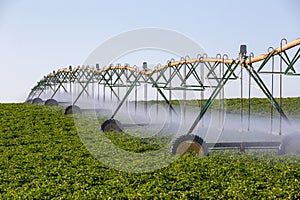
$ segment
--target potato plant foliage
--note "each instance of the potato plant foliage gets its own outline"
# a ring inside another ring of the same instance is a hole
[[[101,163],[88,152],[78,136],[72,116],[64,116],[62,107],[47,107],[40,105],[16,104],[0,104],[0,199],[108,199],[112,198],[139,199],[152,198],[209,199],[300,199],[300,157],[295,155],[276,156],[276,152],[262,152],[248,151],[242,155],[235,151],[225,151],[211,152],[211,156],[199,159],[194,154],[187,154],[179,158],[169,166],[151,173],[134,174],[122,172],[109,168]],[[135,152],[150,151],[161,147],[166,138],[150,139],[149,140],[132,138],[126,134],[120,134],[112,133],[107,136],[124,149]]]

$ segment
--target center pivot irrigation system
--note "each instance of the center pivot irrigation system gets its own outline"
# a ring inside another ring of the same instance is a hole
[[[282,108],[283,86],[283,76],[299,76],[300,73],[296,71],[296,64],[299,64],[300,52],[300,39],[288,43],[286,39],[282,39],[279,47],[275,49],[271,47],[268,49],[268,53],[255,57],[253,53],[247,54],[247,50],[246,45],[241,45],[238,59],[229,59],[227,55],[218,54],[215,58],[208,58],[207,55],[198,55],[196,59],[191,59],[188,57],[183,58],[179,61],[171,60],[164,65],[159,65],[152,69],[148,69],[146,61],[140,68],[126,64],[127,65],[111,65],[102,69],[97,64],[95,68],[86,66],[74,68],[62,69],[47,75],[33,87],[26,101],[26,102],[36,104],[44,104],[49,106],[66,105],[65,114],[80,113],[86,110],[79,107],[78,102],[83,98],[88,97],[103,102],[111,101],[114,99],[117,103],[112,109],[112,113],[109,119],[105,121],[101,126],[101,130],[105,132],[114,131],[123,131],[124,128],[121,122],[115,119],[122,106],[128,105],[128,97],[133,94],[134,98],[133,105],[133,112],[137,110],[137,105],[142,102],[146,109],[150,99],[147,90],[148,86],[156,90],[157,102],[160,96],[160,102],[165,102],[170,112],[176,114],[176,110],[172,102],[172,91],[182,91],[182,100],[185,109],[186,94],[189,90],[198,93],[200,99],[206,101],[201,101],[200,110],[194,121],[187,130],[185,134],[178,137],[172,145],[171,150],[172,154],[182,154],[186,152],[195,152],[201,156],[208,155],[208,148],[238,148],[243,151],[247,148],[278,148],[280,153],[293,152],[299,153],[300,148],[293,145],[293,139],[288,140],[261,142],[226,142],[210,144],[204,141],[201,137],[194,133],[197,126],[217,98],[224,99],[224,86],[231,81],[240,81],[241,99],[241,120],[243,117],[244,113],[250,116],[251,96],[251,84],[255,83],[263,93],[270,101],[273,108],[270,110],[272,119],[274,108],[279,113],[280,125],[280,129],[278,135],[282,135],[281,128],[281,121],[290,122]],[[247,77],[248,89],[248,105],[243,105],[244,94],[243,87],[245,77]],[[144,86],[143,99],[139,101],[137,87]],[[279,94],[275,100],[274,83],[277,79],[279,83]],[[272,82],[268,84],[262,78],[263,74],[269,74],[269,80]],[[248,106],[248,113],[244,111],[244,106]],[[243,70],[248,73],[243,75]],[[64,100],[58,99],[64,96]]]

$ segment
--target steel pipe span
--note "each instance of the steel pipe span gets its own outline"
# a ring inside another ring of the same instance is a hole
[[[109,90],[111,98],[116,98],[119,103],[113,112],[109,122],[112,123],[114,118],[127,99],[131,92],[138,92],[134,88],[144,84],[148,85],[157,90],[157,94],[168,104],[171,110],[175,110],[171,104],[172,96],[170,92],[167,96],[163,91],[181,90],[184,91],[199,91],[203,100],[207,87],[211,89],[205,104],[201,105],[199,114],[191,126],[186,135],[192,134],[195,128],[201,120],[216,98],[220,95],[224,98],[224,87],[228,82],[241,79],[241,98],[243,98],[243,69],[245,69],[249,79],[249,93],[248,98],[251,98],[250,84],[255,83],[265,96],[270,100],[271,104],[278,112],[281,119],[289,121],[282,108],[282,94],[279,101],[275,98],[273,89],[274,81],[272,81],[271,90],[260,75],[262,73],[268,73],[272,75],[280,75],[280,95],[282,92],[282,75],[291,75],[300,76],[295,66],[299,64],[300,52],[300,38],[288,43],[283,38],[278,48],[270,48],[268,52],[259,56],[254,57],[252,52],[248,57],[245,52],[241,52],[237,59],[230,59],[225,54],[223,57],[219,54],[214,58],[209,58],[205,55],[200,55],[194,59],[187,59],[183,58],[179,61],[170,60],[164,65],[159,65],[152,69],[144,68],[145,63],[139,68],[135,66],[125,65],[112,65],[104,67],[100,70],[99,66],[94,67],[84,66],[75,68],[69,67],[69,69],[60,69],[49,74],[43,77],[32,89],[25,102],[40,103],[47,102],[48,105],[56,105],[62,102],[50,101],[41,97],[47,93],[50,99],[55,99],[60,92],[71,95],[75,94],[73,102],[66,102],[71,104],[67,113],[73,113],[72,109],[81,97],[85,95],[94,97],[96,89],[98,97],[102,95],[105,102],[107,90]],[[280,67],[279,71],[274,71],[275,61],[275,56]],[[148,101],[147,89],[145,86],[144,93],[144,101]],[[241,120],[244,114],[242,100],[241,102]],[[266,71],[267,64],[272,65],[272,70]],[[248,101],[248,113],[250,117],[250,101]],[[124,95],[119,93],[120,89],[126,90]],[[77,93],[71,87],[76,85]],[[101,94],[100,86],[104,88]],[[92,91],[88,86],[92,85]],[[186,93],[183,98],[186,100]],[[76,112],[80,109],[78,106]],[[110,125],[113,127],[117,124]],[[282,42],[286,42],[285,46]]]

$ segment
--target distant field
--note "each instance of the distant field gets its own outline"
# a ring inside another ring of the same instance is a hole
[[[269,100],[265,98],[251,98],[250,101],[250,111],[252,114],[263,115],[270,115],[271,109],[271,104]],[[283,98],[282,101],[282,108],[284,112],[288,115],[292,117],[300,117],[300,97],[291,97],[289,98]],[[234,99],[215,100],[212,106],[217,110],[220,103],[220,102],[224,103],[226,112],[235,113],[239,113],[240,111],[241,100],[237,98],[232,98]],[[208,101],[204,100],[201,103],[201,100],[187,100],[185,105],[189,108],[193,108],[195,106],[199,106],[203,105]],[[249,103],[248,99],[243,99],[243,112],[246,113],[248,112],[248,103]],[[173,100],[172,103],[176,105],[180,104],[183,105],[183,101]],[[278,115],[278,112],[273,107],[274,113],[274,115]],[[280,101],[280,100],[276,98],[276,100],[279,105]]]
[[[0,104],[0,199],[93,199],[124,198],[135,199],[155,198],[210,199],[294,199],[300,199],[300,157],[291,155],[278,156],[273,152],[259,152],[249,151],[244,154],[240,154],[236,151],[212,152],[210,156],[200,159],[192,154],[187,154],[177,160],[169,166],[151,173],[133,174],[122,172],[109,168],[93,157],[86,149],[77,133],[72,115],[67,116],[63,115],[63,107],[46,107],[41,105],[19,104]],[[127,151],[138,152],[152,151],[161,147],[166,138],[159,138],[139,139],[126,134],[110,133],[106,135],[116,144]],[[289,98],[283,100],[283,107],[288,115],[300,117],[300,98]],[[264,114],[269,113],[270,106],[266,106],[267,99],[252,99],[253,103],[252,108],[258,114]],[[239,112],[238,99],[226,100],[227,111],[234,112]],[[188,101],[189,106],[194,106],[200,102]]]

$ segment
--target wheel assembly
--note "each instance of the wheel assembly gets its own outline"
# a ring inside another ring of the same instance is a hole
[[[113,119],[109,119],[109,120],[104,121],[102,125],[101,126],[101,130],[104,132],[121,132],[123,131],[123,127],[121,123],[117,120]]]
[[[300,154],[300,134],[292,134],[290,135],[286,135],[288,136],[284,137],[280,145],[279,149],[278,154],[282,155],[285,154]]]
[[[58,102],[54,99],[48,99],[45,103],[44,105],[49,106],[58,106]]]
[[[75,105],[71,105],[69,106],[65,109],[64,115],[65,113],[65,115],[72,114],[81,113],[81,111],[80,107],[79,107]]]
[[[32,99],[28,99],[28,101],[27,99],[25,103],[33,104],[32,103]]]
[[[194,153],[199,157],[209,156],[208,155],[208,149],[206,144],[201,137],[200,137],[196,135],[183,135],[176,139],[172,145],[171,149],[171,153],[174,155],[183,155],[186,153]]]
[[[36,98],[32,100],[32,104],[43,104],[43,100],[40,98]]]

